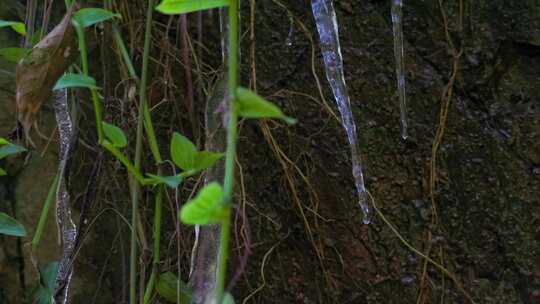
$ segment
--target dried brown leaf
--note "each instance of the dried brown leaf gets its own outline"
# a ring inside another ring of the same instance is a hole
[[[74,28],[71,23],[71,18],[76,8],[73,6],[66,14],[58,25],[46,36],[18,63],[16,73],[16,102],[18,113],[18,118],[27,133],[43,104],[50,98],[53,87],[57,81],[78,56],[77,41]]]

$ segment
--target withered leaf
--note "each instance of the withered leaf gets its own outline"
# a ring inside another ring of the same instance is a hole
[[[50,98],[53,87],[57,81],[78,56],[78,50],[75,30],[71,24],[71,20],[73,13],[77,8],[73,5],[68,11],[59,24],[47,35],[18,63],[16,73],[16,102],[19,122],[22,124],[27,133],[30,128],[36,115],[39,111],[44,103]]]

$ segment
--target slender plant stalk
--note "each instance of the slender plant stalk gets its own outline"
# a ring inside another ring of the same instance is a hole
[[[101,102],[97,93],[97,90],[92,88],[91,93],[96,119],[96,127],[98,135],[98,140],[101,145],[112,153],[118,160],[124,164],[129,172],[143,185],[147,183],[142,174],[137,166],[131,163],[127,156],[126,156],[119,150],[106,141],[104,139],[102,124],[102,115]],[[78,36],[82,70],[84,75],[89,76],[88,58],[85,39],[84,30],[80,25],[76,24],[75,27]]]
[[[135,71],[135,69],[131,59],[124,42],[121,36],[121,34],[116,24],[113,24],[112,28],[113,34],[113,38],[115,41],[119,49],[125,64],[126,64],[129,73],[131,77],[135,79],[136,81],[140,81]]]
[[[146,41],[151,41],[151,20],[152,16],[147,11],[147,20],[145,36],[145,40],[142,75],[142,80],[140,80],[135,71],[134,66],[123,41],[120,33],[116,25],[113,25],[113,36],[118,46],[123,59],[128,69],[130,76],[138,82],[140,86],[140,103],[142,103],[142,109],[143,121],[150,145],[151,152],[156,163],[158,165],[163,161],[159,151],[159,147],[153,126],[150,112],[146,98],[146,85],[148,69],[147,70],[150,46]],[[144,294],[143,303],[147,303],[150,301],[157,277],[158,271],[158,266],[160,258],[160,238],[162,211],[162,197],[164,188],[160,186],[157,193],[156,198],[154,214],[155,214],[153,240],[154,238],[153,267],[152,272]],[[147,184],[147,181],[138,170],[130,170],[130,162],[125,158],[117,156],[124,164],[133,174],[137,179],[141,185]],[[153,8],[153,2],[149,2],[149,8]],[[158,169],[157,175],[161,175],[161,169]]]
[[[228,66],[228,82],[229,102],[229,120],[227,132],[227,146],[225,164],[224,193],[225,197],[224,203],[227,207],[227,213],[222,223],[220,238],[218,273],[218,281],[216,293],[218,301],[217,303],[221,303],[224,291],[229,247],[231,216],[231,207],[233,203],[234,181],[234,169],[236,153],[237,129],[237,124],[238,116],[236,106],[236,92],[238,84],[238,0],[230,0],[229,7],[229,43]]]
[[[82,26],[74,21],[75,25],[75,29],[78,37],[79,48],[83,73],[84,75],[89,76],[88,58],[85,38],[84,29]],[[95,88],[90,89],[92,98],[93,106],[95,114],[97,132],[98,136],[98,142],[101,144],[104,138],[103,134],[102,119],[102,112],[101,105],[97,91]]]
[[[154,241],[153,248],[153,267],[151,275],[145,292],[144,299],[144,304],[149,303],[151,298],[152,292],[154,288],[157,275],[160,257],[160,238],[161,230],[162,208],[162,194],[164,189],[162,185],[160,185],[156,196],[155,207],[154,220],[153,237]]]
[[[41,240],[45,227],[48,217],[51,205],[53,200],[58,186],[58,181],[59,177],[57,173],[49,189],[48,194],[44,203],[35,233],[31,243],[32,251],[35,252]]]
[[[152,34],[151,30],[154,1],[149,0],[146,19],[142,71],[139,90],[139,109],[134,163],[130,162],[129,158],[118,149],[105,140],[102,125],[102,112],[100,100],[96,89],[91,89],[93,103],[96,119],[98,138],[99,143],[113,154],[127,169],[130,174],[137,182],[131,179],[131,189],[132,211],[131,226],[135,227],[139,221],[138,216],[138,210],[140,190],[140,185],[148,185],[148,179],[145,179],[141,171],[143,127],[145,129],[150,143],[150,149],[157,165],[162,161],[147,102],[146,89],[148,74],[149,53]],[[154,246],[153,269],[148,286],[144,295],[144,303],[148,302],[151,296],[156,278],[160,256],[159,252],[162,210],[162,197],[163,187],[159,186],[156,198],[154,228]],[[130,271],[130,304],[135,304],[137,300],[137,229],[131,229]],[[121,54],[131,76],[139,83],[134,67],[118,29],[113,25],[113,36],[120,50]],[[79,46],[81,54],[81,62],[84,75],[88,76],[89,72],[87,51],[83,27],[75,23],[75,27],[79,40]],[[162,171],[158,169],[158,176]]]
[[[149,31],[149,19],[151,25],[151,16],[147,10],[147,20],[145,36],[145,42],[143,58],[143,71],[144,84],[142,84],[137,74],[118,27],[114,23],[112,28],[113,32],[113,37],[120,51],[120,53],[130,75],[140,87],[140,104],[143,103],[143,110],[142,115],[143,123],[146,128],[148,137],[151,147],[152,154],[157,164],[161,163],[161,159],[155,134],[151,120],[150,114],[146,100],[146,87],[148,59],[150,45],[147,46],[147,40],[151,41],[151,31]],[[159,219],[154,221],[154,247],[159,249],[160,241],[160,233],[155,233],[156,230],[160,231],[161,227],[161,199],[163,187],[159,187],[156,200],[155,213]],[[151,298],[152,292],[155,285],[157,270],[155,265],[159,263],[159,251],[154,251],[154,265],[151,276],[145,290],[143,299],[143,303],[148,303]],[[143,181],[134,174],[141,185],[147,185],[147,180],[142,177]],[[138,128],[141,125],[139,112],[139,117],[137,133],[142,136],[142,129]],[[131,283],[131,286],[136,286],[136,274],[135,281]],[[153,3],[149,3],[149,9],[153,7]],[[161,175],[161,170],[158,168],[158,175]],[[128,163],[125,163],[125,164],[129,171]],[[136,293],[132,297],[136,297]],[[130,273],[135,273],[134,271]]]
[[[108,150],[126,166],[132,177],[141,182],[145,179],[140,172],[140,168],[142,151],[142,131],[143,127],[142,116],[142,111],[139,111],[137,127],[137,133],[135,153],[135,161],[133,165],[121,152],[104,140],[102,125],[102,120],[101,105],[97,93],[95,89],[91,89],[93,105],[96,118],[96,126],[99,144]],[[131,179],[131,190],[132,212],[131,224],[132,226],[131,232],[130,271],[130,304],[136,304],[136,287],[137,255],[137,231],[135,228],[138,222],[138,205],[140,188],[139,184]],[[87,53],[83,27],[75,22],[75,27],[78,37],[81,56],[81,61],[83,72],[87,77],[89,73]]]
[[[140,165],[138,169],[138,167],[130,162],[126,155],[123,154],[120,150],[113,146],[107,141],[103,141],[102,146],[106,148],[108,150],[126,167],[129,172],[141,185],[145,185],[148,184],[148,179],[145,179],[140,170]]]
[[[149,0],[147,10],[145,35],[141,81],[139,89],[139,112],[137,124],[137,136],[135,158],[135,167],[139,169],[141,165],[142,151],[143,121],[143,109],[146,102],[146,89],[148,65],[148,61],[151,38],[151,28],[153,8],[153,0]],[[131,238],[130,265],[130,304],[136,304],[137,300],[137,237],[136,232],[132,229]],[[132,225],[136,225],[139,203],[139,199],[140,185],[134,183],[132,190]]]

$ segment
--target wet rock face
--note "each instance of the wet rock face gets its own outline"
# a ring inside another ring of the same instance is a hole
[[[438,1],[404,1],[405,61],[408,91],[411,140],[406,143],[399,142],[399,112],[393,72],[394,66],[389,1],[336,1],[346,76],[359,129],[361,148],[364,158],[367,186],[386,215],[411,244],[424,252],[442,248],[444,264],[457,275],[473,298],[488,303],[529,303],[540,283],[536,271],[540,266],[534,257],[540,241],[536,227],[540,219],[538,166],[540,134],[539,49],[536,42],[539,26],[530,28],[528,24],[538,24],[540,15],[536,1],[464,1],[464,34],[457,32],[457,3],[447,3],[446,10],[452,39],[463,37],[464,50],[446,124],[446,130],[438,156],[436,200],[438,223],[433,227],[434,214],[429,194],[429,166],[433,138],[439,121],[440,97],[452,69],[452,60],[444,34]],[[365,303],[403,303],[416,302],[422,276],[423,261],[404,247],[380,218],[367,228],[360,225],[361,214],[354,203],[354,189],[347,165],[346,138],[339,125],[327,116],[324,106],[294,94],[283,99],[302,109],[294,114],[302,121],[296,130],[282,136],[295,139],[282,141],[293,158],[308,157],[304,164],[320,200],[318,214],[337,221],[319,226],[317,238],[324,244],[333,243],[317,248],[328,254],[339,252],[344,262],[345,276],[329,256],[323,263],[336,277],[347,278],[336,285],[319,283],[323,290],[333,290],[337,295],[325,299],[326,303]],[[311,72],[311,45],[299,25],[293,26],[292,39],[285,9],[260,3],[256,29],[267,34],[257,36],[257,46],[276,46],[269,50],[258,47],[258,81],[268,94],[284,86],[292,91],[307,92],[318,99],[316,82]],[[255,197],[267,214],[277,214],[278,222],[295,223],[303,218],[298,208],[276,202],[288,198],[271,199],[270,191]],[[305,227],[293,225],[295,240],[275,250],[282,260],[309,254],[316,261],[316,249],[308,242],[301,242]],[[307,3],[289,2],[286,7],[317,36]],[[428,298],[441,299],[441,278],[436,268],[428,267],[428,275],[438,283],[427,294]],[[324,81],[320,52],[316,51],[315,68],[321,81],[327,102],[331,102],[331,93]],[[463,301],[463,294],[447,280],[444,293],[447,301]],[[316,283],[313,276],[301,271],[294,275],[295,281]],[[298,283],[298,289],[290,284],[286,296],[306,295]],[[268,160],[275,156],[269,153],[265,171],[279,165]],[[266,288],[264,298],[277,297],[278,293]],[[257,256],[251,259],[253,269],[261,265]],[[279,231],[266,234],[278,239],[285,234]],[[263,165],[258,163],[251,174],[257,175]],[[262,256],[270,248],[260,248],[257,252]],[[297,267],[304,270],[310,267],[307,262]],[[253,273],[249,283],[260,279]],[[265,155],[258,146],[256,155]],[[281,218],[284,209],[292,212]],[[314,226],[318,220],[307,217]],[[256,142],[256,131],[249,142]],[[282,58],[277,65],[272,58]],[[431,242],[426,238],[431,230]],[[276,274],[275,284],[281,281]],[[304,204],[313,207],[307,199]]]

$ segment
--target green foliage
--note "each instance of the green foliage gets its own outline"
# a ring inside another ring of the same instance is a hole
[[[26,151],[27,150],[23,147],[13,144],[12,144],[4,138],[0,137],[0,159],[2,159],[8,156]],[[0,176],[8,175],[6,171],[0,168]]]
[[[180,168],[185,171],[192,170],[194,167],[194,160],[197,153],[197,149],[193,143],[187,138],[179,133],[175,132],[171,140],[170,153],[171,151],[171,157],[174,163]]]
[[[180,297],[181,303],[190,303],[191,299],[191,292],[189,288],[185,283],[178,279],[173,273],[169,272],[164,273],[160,274],[156,286],[156,290],[159,295],[165,299],[170,302],[176,303],[177,295],[177,282],[180,287]]]
[[[92,77],[80,74],[66,73],[58,80],[53,90],[59,90],[67,88],[84,87],[84,88],[97,89],[96,82]]]
[[[123,148],[127,146],[127,139],[124,133],[120,128],[116,126],[103,121],[102,124],[104,134],[107,139],[112,145],[114,147],[119,148]]]
[[[55,261],[55,262],[48,263],[45,267],[39,269],[40,279],[40,283],[36,295],[36,302],[39,304],[54,304],[54,294],[56,282],[56,278],[58,271],[59,267],[59,263]]]
[[[250,90],[242,87],[238,87],[236,91],[237,95],[238,112],[239,116],[247,118],[274,118],[281,119],[290,124],[296,123],[296,120],[285,115],[283,113],[277,106]]]
[[[151,174],[147,174],[148,177],[150,177],[148,181],[149,184],[153,185],[164,184],[170,187],[171,188],[177,188],[181,183],[183,179],[182,175],[180,174],[175,175],[171,176],[160,176]]]
[[[40,39],[44,37],[46,34],[46,32],[41,28],[37,29],[36,29],[32,35],[30,40],[31,44],[31,46],[34,46],[39,43]]]
[[[221,158],[223,157],[222,153],[219,153],[207,151],[198,151],[194,144],[187,138],[179,133],[175,132],[171,140],[170,152],[173,162],[181,169],[192,174],[208,168]]]
[[[15,31],[20,34],[24,36],[26,35],[26,31],[25,24],[21,22],[10,21],[0,20],[0,28],[3,27],[10,27]]]
[[[1,212],[0,213],[0,234],[8,235],[13,236],[22,237],[26,236],[26,231],[24,227],[17,221],[6,214]]]
[[[183,14],[192,12],[221,7],[228,6],[229,4],[229,0],[163,0],[156,9],[160,12],[164,14]]]
[[[233,297],[230,293],[226,292],[224,295],[223,299],[222,304],[235,304],[235,301]]]
[[[0,159],[2,159],[8,156],[26,151],[27,150],[23,147],[10,143],[3,138],[1,143],[0,141],[0,145],[2,145],[2,147],[0,147]]]
[[[78,11],[74,14],[73,18],[80,26],[85,27],[89,27],[93,25],[98,23],[103,22],[116,17],[121,19],[121,15],[109,11],[104,9],[98,8],[83,8]]]
[[[212,152],[208,151],[200,151],[195,155],[194,166],[194,170],[197,171],[201,171],[206,169],[210,167],[216,163],[217,161],[223,157],[223,154],[221,153]]]
[[[8,61],[16,63],[25,56],[28,50],[24,48],[10,47],[8,48],[4,48],[0,49],[0,57],[2,57]]]
[[[204,188],[202,188],[195,198],[187,202],[182,208],[180,212],[180,218],[183,223],[195,225],[196,224],[203,225],[220,223],[224,219],[227,214],[227,207],[222,204],[224,197],[223,189],[220,184],[216,182],[208,183]]]

